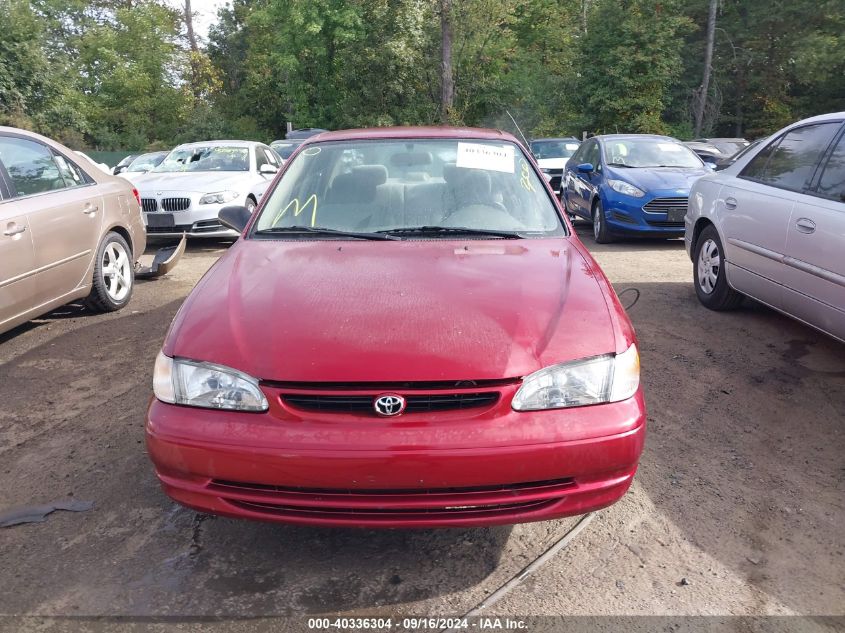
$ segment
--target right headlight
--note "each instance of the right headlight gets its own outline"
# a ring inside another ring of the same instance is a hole
[[[626,195],[638,198],[642,197],[645,195],[642,190],[627,182],[620,180],[608,179],[607,182],[612,189],[617,192]]]
[[[258,385],[258,380],[234,369],[211,363],[169,357],[160,352],[155,361],[153,384],[155,397],[163,402],[205,408],[245,411],[266,411],[269,403]]]
[[[526,411],[575,407],[620,401],[632,397],[638,389],[640,369],[637,347],[633,344],[622,354],[609,354],[567,362],[544,368],[524,378],[523,383],[512,400],[512,409],[519,411]]]

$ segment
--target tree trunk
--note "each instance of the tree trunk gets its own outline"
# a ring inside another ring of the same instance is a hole
[[[184,17],[186,25],[188,41],[192,52],[198,52],[198,46],[193,26],[193,14],[191,6],[191,0],[184,0]]]
[[[704,116],[709,90],[709,86],[712,69],[712,61],[714,45],[716,17],[718,4],[718,0],[710,0],[709,12],[707,25],[706,44],[703,76],[701,85],[698,91],[698,98],[695,105],[694,137],[698,137],[701,133]]]
[[[452,41],[451,0],[440,0],[441,28],[441,124],[449,124],[454,97],[454,89],[452,67]]]

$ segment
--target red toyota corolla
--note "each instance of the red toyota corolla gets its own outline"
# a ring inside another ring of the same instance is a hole
[[[198,511],[236,517],[312,525],[410,527],[494,525],[548,519],[596,510],[617,501],[630,486],[643,445],[646,420],[634,331],[606,277],[573,232],[531,157],[512,136],[496,131],[447,128],[388,128],[325,133],[311,139],[291,158],[252,217],[239,206],[221,210],[221,220],[244,234],[197,284],[175,318],[155,365],[154,390],[146,425],[148,450],[166,494]]]

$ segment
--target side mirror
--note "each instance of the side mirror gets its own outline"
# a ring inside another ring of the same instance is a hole
[[[592,163],[581,163],[583,164],[578,164],[576,168],[579,173],[589,174],[595,171]]]
[[[235,205],[222,208],[218,213],[218,218],[221,224],[240,233],[243,231],[250,219],[251,215],[245,206]]]
[[[278,170],[278,168],[268,163],[264,163],[259,169],[259,173],[263,175],[268,175],[275,174]]]

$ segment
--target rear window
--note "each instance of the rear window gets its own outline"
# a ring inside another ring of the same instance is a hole
[[[255,226],[257,231],[282,227],[305,226],[347,231],[372,232],[421,227],[452,227],[515,232],[525,237],[564,235],[565,230],[545,186],[521,150],[512,143],[449,139],[445,140],[403,140],[324,142],[309,146],[294,158],[264,206]]]

